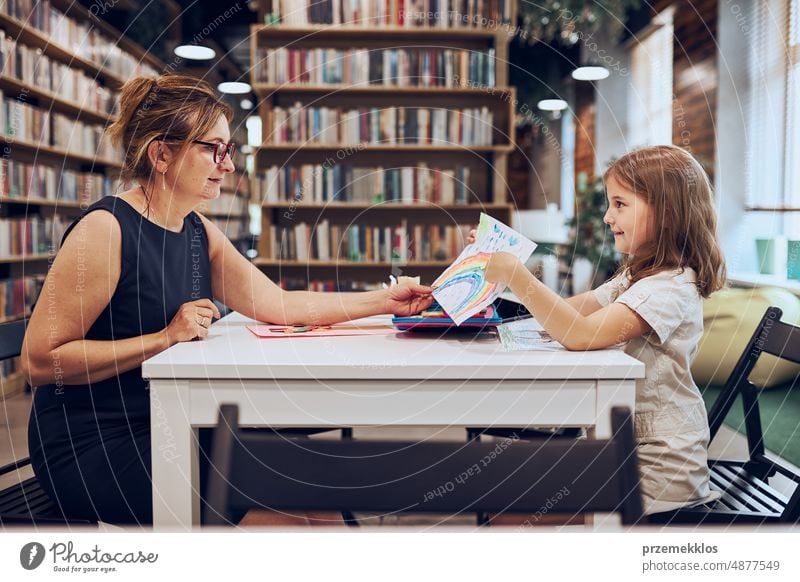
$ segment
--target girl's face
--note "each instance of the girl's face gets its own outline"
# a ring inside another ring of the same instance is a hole
[[[183,155],[176,159],[177,173],[175,180],[176,190],[197,193],[201,193],[202,200],[215,199],[220,195],[220,188],[224,175],[236,170],[229,154],[219,163],[215,163],[213,157],[213,147],[201,144],[193,143],[188,146]],[[227,120],[224,116],[220,115],[216,123],[207,134],[200,137],[200,141],[228,143],[230,139],[230,133]]]
[[[615,246],[619,252],[630,255],[642,254],[642,251],[655,242],[654,231],[654,218],[652,208],[644,199],[622,185],[612,176],[606,182],[607,195],[609,206],[603,221],[608,224],[614,234]]]

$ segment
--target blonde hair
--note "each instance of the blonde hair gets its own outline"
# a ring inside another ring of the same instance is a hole
[[[706,173],[698,162],[684,149],[671,145],[661,145],[634,150],[612,163],[605,173],[604,181],[614,178],[623,186],[644,199],[652,208],[656,237],[655,244],[647,255],[626,257],[620,271],[627,271],[632,283],[662,271],[688,267],[696,271],[698,292],[705,298],[725,285],[726,277],[725,261],[717,238],[716,215],[712,202],[713,190]]]
[[[180,142],[182,147],[207,133],[216,123],[220,115],[224,115],[230,124],[233,118],[232,109],[223,102],[208,83],[196,77],[176,74],[168,74],[155,77],[133,77],[122,86],[119,102],[119,114],[113,123],[108,126],[106,131],[113,144],[124,151],[124,160],[121,175],[123,180],[149,178],[153,169],[147,154],[148,145],[155,139]]]

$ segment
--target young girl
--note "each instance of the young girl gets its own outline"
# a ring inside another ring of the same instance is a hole
[[[703,331],[701,300],[723,286],[726,277],[723,257],[716,236],[716,218],[712,203],[712,189],[704,170],[690,154],[676,146],[654,146],[630,152],[611,165],[604,177],[609,205],[604,221],[614,233],[616,249],[625,256],[618,274],[595,290],[564,300],[539,281],[514,256],[504,252],[492,255],[486,270],[487,280],[508,285],[552,337],[571,350],[603,349],[624,343],[626,353],[645,363],[647,377],[636,384],[635,432],[645,513],[655,513],[710,501],[717,496],[710,493],[707,460],[709,429],[703,400],[689,370]]]

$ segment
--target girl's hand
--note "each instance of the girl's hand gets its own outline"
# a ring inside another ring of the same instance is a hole
[[[433,301],[432,293],[433,289],[427,286],[420,285],[413,283],[403,283],[392,287],[384,292],[387,294],[384,313],[390,313],[399,316],[407,316],[414,315],[425,309],[431,305]]]
[[[204,338],[208,336],[208,330],[213,318],[219,319],[221,315],[215,304],[209,299],[201,299],[185,303],[180,307],[165,331],[169,345],[198,338]]]
[[[485,271],[485,279],[491,283],[497,283],[506,286],[511,282],[518,269],[526,269],[517,257],[507,252],[498,252],[491,255]]]
[[[477,233],[476,229],[471,229],[467,238],[467,244],[474,244],[476,241]]]

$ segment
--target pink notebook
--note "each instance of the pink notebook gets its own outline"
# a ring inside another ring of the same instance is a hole
[[[290,326],[268,325],[247,325],[248,329],[257,336],[261,338],[297,338],[320,337],[376,335],[386,335],[398,332],[391,325],[365,325],[361,326],[351,325],[311,326]]]

